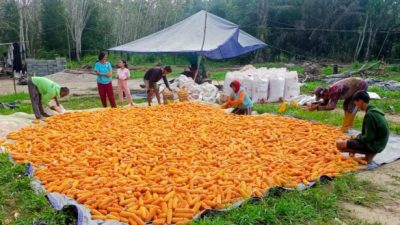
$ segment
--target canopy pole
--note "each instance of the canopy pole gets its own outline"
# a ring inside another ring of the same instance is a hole
[[[201,63],[202,53],[204,49],[206,35],[207,25],[207,20],[208,14],[207,10],[208,6],[208,2],[207,1],[205,18],[204,24],[203,37],[201,48],[200,50],[200,54],[198,56],[197,65],[197,69],[195,75],[194,80],[195,82],[199,73],[200,63]]]

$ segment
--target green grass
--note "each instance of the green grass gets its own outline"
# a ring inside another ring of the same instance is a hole
[[[18,112],[32,113],[32,110],[30,104],[22,103],[25,101],[30,99],[29,96],[29,94],[24,92],[20,92],[16,94],[0,95],[0,102],[6,103],[15,102],[17,103],[19,107],[15,109],[4,109],[0,108],[0,115],[7,115],[12,114]]]
[[[293,116],[305,119],[324,123],[329,124],[336,126],[341,126],[343,119],[343,114],[336,111],[318,111],[310,112],[303,109],[299,109],[289,106],[283,115]],[[279,108],[280,104],[267,104],[259,105],[261,104],[256,104],[253,109],[259,113],[277,113]],[[389,122],[389,128],[391,132],[396,134],[400,134],[400,123]],[[358,129],[356,130],[361,130],[362,126],[362,117],[356,117],[353,128]],[[339,105],[342,103],[340,102],[337,104]]]
[[[379,107],[385,111],[386,112],[397,114],[400,114],[400,106],[399,102],[400,96],[400,91],[386,91],[381,87],[372,86],[367,89],[371,92],[375,92],[383,99],[379,100],[375,100],[374,99],[373,104]]]
[[[95,108],[102,108],[101,102],[99,96],[80,97],[70,96],[60,100],[60,102],[64,107],[65,109],[70,110],[81,110]],[[17,95],[12,94],[0,96],[0,102],[17,102],[19,107],[15,109],[0,109],[0,115],[9,115],[18,112],[22,112],[30,114],[34,113],[33,112],[29,101],[29,95],[25,93],[17,93]],[[142,103],[146,101],[142,99],[134,99],[134,103]],[[115,94],[116,101],[118,101],[117,96]],[[124,104],[128,104],[125,101]]]
[[[0,224],[22,225],[35,224],[55,224],[59,225],[68,224],[76,224],[75,220],[71,212],[57,212],[49,203],[43,194],[36,194],[30,187],[31,178],[24,175],[26,167],[22,165],[15,165],[10,162],[6,154],[0,154]]]
[[[227,71],[214,71],[216,72],[211,72],[210,75],[212,80],[224,81],[223,80],[225,79],[225,74],[226,76]]]
[[[311,95],[313,95],[313,93],[317,87],[321,86],[323,87],[327,86],[327,84],[321,81],[310,81],[301,86],[300,90],[302,94]]]
[[[342,113],[337,113],[337,111],[318,111],[310,112],[303,109],[294,108],[289,106],[284,114],[287,115],[299,117],[309,120],[319,121],[320,122],[336,126],[340,126],[342,122],[343,118]],[[400,106],[399,102],[400,96],[400,91],[386,91],[380,87],[369,87],[369,91],[378,93],[382,98],[381,100],[371,100],[371,104],[375,105],[383,110],[387,113],[398,115],[400,115]],[[253,109],[259,113],[277,113],[279,108],[280,104],[270,104],[256,104]],[[328,86],[324,82],[318,81],[312,81],[308,82],[301,87],[301,93],[304,94],[311,95],[315,88],[319,86]],[[400,134],[400,123],[389,122],[390,129],[393,133]],[[354,128],[360,130],[362,123],[362,118],[357,117],[354,124]],[[344,101],[339,101],[337,105],[340,109]]]
[[[69,97],[68,99],[64,99],[60,102],[64,107],[65,109],[70,110],[77,110],[94,108],[98,108],[102,107],[100,99],[98,96],[95,96],[91,97]]]
[[[325,76],[333,75],[333,66],[329,65],[330,66],[325,66],[321,68],[321,74]],[[339,74],[345,72],[346,70],[346,68],[340,67],[339,66],[338,71]]]
[[[336,126],[342,125],[343,115],[334,111],[314,111],[312,112],[288,106],[284,114],[285,115],[293,116],[298,117],[309,120],[321,122],[326,124],[330,124]],[[280,104],[267,104],[259,105],[261,104],[256,104],[253,109],[259,113],[277,113],[279,108]],[[361,130],[362,119],[358,117],[354,123],[354,128]]]
[[[340,206],[340,202],[344,201],[362,205],[370,205],[379,200],[378,192],[384,191],[367,181],[361,181],[353,175],[349,175],[335,179],[333,182],[324,185],[318,184],[317,187],[302,191],[297,191],[285,192],[280,195],[269,195],[260,202],[252,203],[246,203],[241,207],[219,215],[211,216],[193,223],[196,225],[232,225],[236,224],[240,225],[263,224],[336,224],[335,218],[355,224],[353,220],[348,217]]]

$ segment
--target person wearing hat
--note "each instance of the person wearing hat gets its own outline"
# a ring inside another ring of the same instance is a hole
[[[376,107],[370,104],[370,97],[366,91],[357,91],[354,95],[352,100],[357,107],[361,110],[366,112],[363,120],[362,129],[362,133],[355,137],[345,141],[341,140],[337,141],[337,148],[342,152],[347,152],[352,155],[357,154],[364,154],[367,162],[368,163],[367,168],[368,168],[374,157],[378,153],[382,152],[386,146],[388,142],[389,136],[389,127],[384,115],[383,111]]]
[[[28,80],[28,89],[30,96],[32,108],[35,115],[36,119],[42,119],[43,117],[47,117],[51,116],[44,112],[42,102],[47,104],[50,100],[55,99],[56,106],[60,106],[58,99],[67,96],[69,93],[69,89],[66,87],[61,87],[56,83],[47,78],[43,77],[33,77]]]
[[[367,83],[363,80],[358,78],[345,78],[331,85],[327,88],[319,87],[314,92],[317,101],[323,100],[323,102],[309,106],[307,109],[311,111],[326,111],[335,109],[339,100],[344,100],[343,108],[344,110],[344,118],[343,123],[341,129],[342,132],[346,133],[353,124],[356,114],[358,110],[352,99],[353,95],[358,91],[367,91],[368,87]]]
[[[228,101],[228,102],[223,105],[222,104],[222,108],[228,108],[235,107],[233,111],[232,112],[233,114],[242,115],[250,115],[252,114],[252,110],[253,104],[249,96],[241,85],[241,84],[238,80],[234,80],[230,85],[231,89],[232,89],[230,97]]]
[[[147,93],[147,95],[148,105],[151,106],[151,102],[153,97],[154,92],[155,94],[159,105],[160,103],[161,105],[160,96],[159,85],[156,83],[159,82],[162,78],[168,90],[172,91],[169,86],[168,79],[167,81],[166,75],[172,72],[172,70],[170,66],[166,66],[163,68],[154,68],[150,69],[145,73],[144,80],[145,86]]]

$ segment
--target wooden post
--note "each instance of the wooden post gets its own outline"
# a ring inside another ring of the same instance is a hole
[[[13,74],[13,83],[15,96],[17,94],[16,85],[15,77],[16,73],[16,71],[14,71]]]
[[[333,66],[333,74],[338,74],[338,66],[339,65],[335,64]]]

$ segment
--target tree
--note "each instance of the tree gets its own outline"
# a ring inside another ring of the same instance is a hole
[[[62,55],[66,55],[68,47],[68,39],[67,35],[71,35],[70,34],[67,29],[65,18],[65,10],[62,3],[62,0],[42,0],[42,6],[41,21],[42,29],[41,38],[43,47],[47,51],[57,52]]]
[[[0,31],[1,29],[0,36],[0,42],[14,42],[19,40],[19,24],[18,15],[18,7],[17,3],[13,0],[2,0],[4,1],[0,1]]]
[[[82,34],[90,17],[92,12],[95,7],[95,2],[91,0],[64,0],[65,5],[66,9],[66,16],[67,26],[71,34],[72,38],[75,43],[76,57],[78,61],[80,61],[80,57],[82,50]]]

